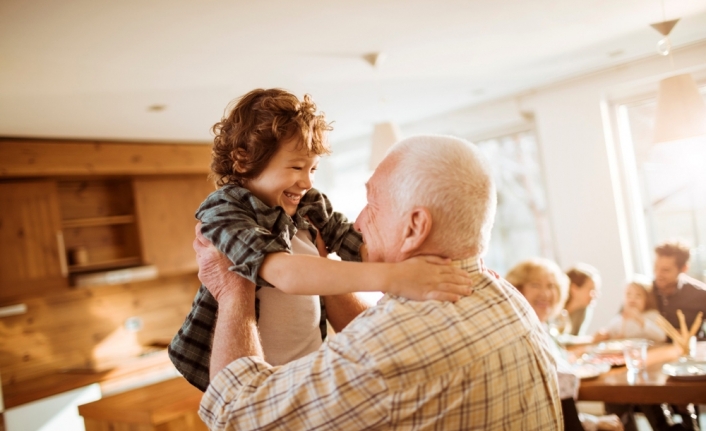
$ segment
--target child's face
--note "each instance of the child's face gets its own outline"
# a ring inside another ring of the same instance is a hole
[[[625,306],[627,307],[634,308],[642,312],[645,308],[645,304],[646,300],[645,295],[641,288],[630,283],[627,287],[625,291]]]
[[[258,177],[247,182],[244,186],[264,203],[272,207],[281,206],[289,216],[293,216],[296,212],[300,199],[313,187],[314,176],[320,157],[309,153],[305,147],[297,149],[299,140],[293,139],[281,144],[279,148],[263,171]]]

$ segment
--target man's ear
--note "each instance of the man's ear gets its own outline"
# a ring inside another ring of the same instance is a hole
[[[685,263],[683,267],[680,269],[680,273],[687,273],[689,269],[689,262]]]
[[[425,207],[415,207],[405,216],[405,227],[402,247],[400,252],[410,255],[422,247],[431,232],[432,226],[432,219],[430,211]]]

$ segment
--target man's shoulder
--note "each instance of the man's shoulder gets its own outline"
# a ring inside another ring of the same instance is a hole
[[[706,283],[703,282],[695,278],[689,276],[685,274],[680,274],[680,281],[682,288],[685,292],[693,293],[699,295],[706,295]]]
[[[454,354],[461,360],[476,359],[492,353],[504,345],[508,345],[531,332],[542,332],[541,325],[534,319],[530,309],[519,293],[501,281],[485,277],[482,283],[476,283],[477,290],[473,294],[454,303],[434,301],[414,301],[387,295],[376,305],[363,312],[336,337],[338,343],[347,343],[346,350],[354,348],[366,352],[370,359],[387,362],[405,358],[405,363],[425,362],[435,354],[439,354],[438,360],[454,361]],[[464,346],[457,349],[449,349],[449,346]]]

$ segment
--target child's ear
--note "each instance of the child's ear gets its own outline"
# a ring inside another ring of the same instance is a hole
[[[429,209],[425,207],[415,207],[404,217],[405,227],[403,241],[401,251],[406,254],[412,254],[422,246],[431,232],[432,224],[432,218]]]

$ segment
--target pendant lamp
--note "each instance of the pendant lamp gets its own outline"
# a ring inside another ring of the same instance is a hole
[[[706,134],[706,105],[691,74],[681,74],[660,80],[659,86],[653,143],[656,144],[698,137]],[[665,37],[657,43],[657,52],[662,55],[671,57],[671,43],[669,39],[669,35],[679,19],[652,24],[650,25]]]

